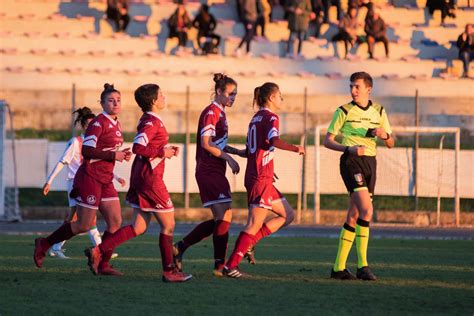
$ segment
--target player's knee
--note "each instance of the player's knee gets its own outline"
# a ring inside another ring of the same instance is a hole
[[[295,213],[293,209],[291,208],[287,209],[286,208],[285,225],[288,225],[294,221],[295,217]]]

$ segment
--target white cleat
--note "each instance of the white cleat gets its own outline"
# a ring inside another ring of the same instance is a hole
[[[118,257],[119,256],[118,253],[114,253],[111,255],[111,259],[114,259]]]
[[[70,257],[66,256],[64,253],[65,250],[61,249],[57,250],[51,249],[49,251],[49,256],[54,257],[61,259],[70,259]]]

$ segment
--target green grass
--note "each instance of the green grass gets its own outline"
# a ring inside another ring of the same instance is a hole
[[[240,267],[253,277],[247,280],[217,279],[212,276],[212,246],[209,240],[190,248],[185,257],[185,270],[195,276],[192,280],[183,284],[166,284],[161,282],[161,266],[156,236],[147,235],[130,241],[117,249],[121,256],[112,263],[126,275],[119,278],[94,276],[88,271],[82,249],[89,244],[87,237],[79,237],[67,243],[68,254],[73,259],[68,261],[47,258],[42,270],[34,268],[31,256],[33,249],[33,236],[0,236],[0,281],[2,288],[0,299],[0,315],[37,315],[60,314],[76,315],[93,314],[131,314],[262,315],[304,315],[351,314],[355,315],[416,314],[457,314],[472,315],[474,304],[474,277],[472,241],[394,240],[380,239],[371,241],[369,249],[369,260],[380,280],[371,283],[359,281],[346,282],[330,280],[328,274],[336,252],[337,240],[318,238],[270,238],[262,240],[257,249],[257,266],[251,266],[243,262]],[[349,268],[355,269],[356,258],[354,248],[349,261]],[[230,249],[234,242],[232,238]]]

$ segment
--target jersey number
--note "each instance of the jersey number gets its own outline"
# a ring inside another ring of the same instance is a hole
[[[256,129],[256,125],[252,125],[249,130],[248,135],[247,142],[250,153],[255,153],[257,148]]]

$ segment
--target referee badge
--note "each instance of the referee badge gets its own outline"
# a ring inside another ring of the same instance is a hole
[[[362,185],[363,183],[363,177],[361,173],[358,173],[354,175],[355,181],[356,181],[358,185]]]

